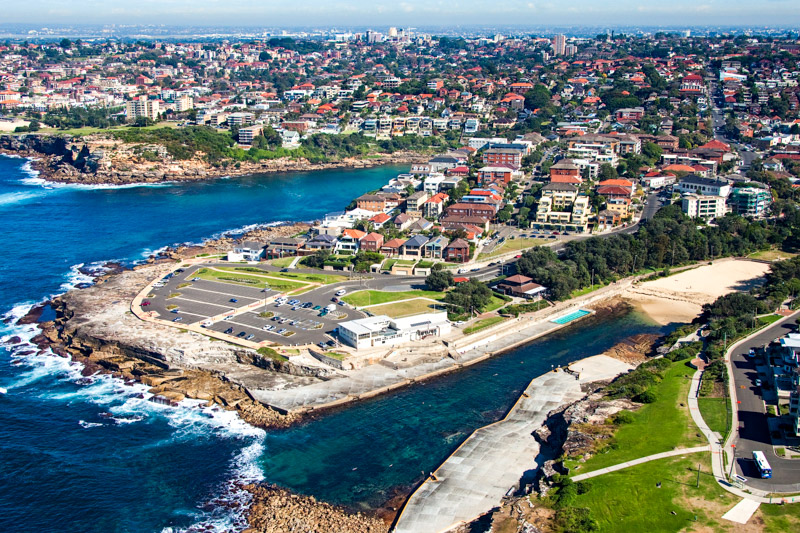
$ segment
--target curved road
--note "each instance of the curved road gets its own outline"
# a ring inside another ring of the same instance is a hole
[[[781,458],[774,454],[768,426],[764,403],[761,397],[761,387],[755,386],[755,380],[759,378],[755,365],[761,358],[750,359],[746,356],[750,348],[756,348],[766,345],[775,339],[797,330],[794,325],[796,317],[793,315],[777,322],[738,347],[731,355],[734,382],[736,390],[739,424],[732,442],[736,447],[736,471],[748,479],[747,485],[757,489],[778,492],[793,492],[800,491],[800,460],[792,460]],[[772,479],[760,479],[751,456],[756,449],[764,452],[773,471]],[[767,377],[761,376],[762,381],[767,382]]]

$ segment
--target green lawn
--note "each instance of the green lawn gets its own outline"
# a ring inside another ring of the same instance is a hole
[[[724,439],[727,435],[731,423],[728,406],[728,400],[725,398],[704,398],[700,397],[698,401],[701,414],[704,420],[711,430],[720,433]]]
[[[761,505],[759,512],[764,521],[764,533],[783,533],[800,530],[800,504],[794,503],[790,505]]]
[[[384,263],[382,267],[383,270],[386,270],[390,271],[397,261],[397,259],[389,259],[384,262]]]
[[[637,411],[632,413],[634,422],[621,425],[614,435],[614,445],[591,457],[576,470],[572,469],[571,474],[585,473],[645,456],[672,450],[678,447],[693,447],[707,443],[692,422],[688,412],[687,397],[690,384],[690,377],[694,371],[683,362],[676,362],[665,372],[663,381],[652,388],[657,397],[657,401],[645,405]],[[578,465],[577,461],[569,460],[565,463],[572,468]]]
[[[762,316],[757,319],[759,326],[763,326],[772,324],[785,317],[776,314],[772,314],[770,315]]]
[[[689,456],[657,460],[593,478],[585,482],[590,487],[588,492],[577,496],[573,506],[589,508],[592,517],[598,525],[597,533],[637,532],[646,533],[674,533],[704,527],[711,531],[720,531],[723,525],[720,516],[739,500],[735,496],[722,490],[716,483],[712,475],[708,454],[694,454]],[[696,488],[698,463],[701,463],[700,486]],[[707,505],[696,505],[695,501],[703,501]],[[659,481],[662,487],[657,487]]]
[[[370,290],[361,290],[347,295],[342,298],[346,303],[358,307],[393,302],[414,298],[423,297],[439,300],[443,298],[445,294],[444,292],[420,290],[397,292],[389,292]]]
[[[231,271],[219,271],[204,268],[198,271],[197,276],[203,279],[260,288],[268,288],[278,291],[289,291],[302,288],[307,286],[306,284],[292,281],[284,281],[266,278],[258,276],[239,273],[235,273]]]
[[[426,298],[415,298],[374,306],[368,308],[370,312],[376,315],[386,315],[395,318],[436,311],[434,307],[435,303]],[[439,305],[441,311],[445,311],[444,306]]]
[[[270,265],[280,268],[286,268],[294,261],[295,257],[291,256],[276,259],[272,259],[267,261]]]
[[[581,289],[577,289],[570,294],[570,298],[573,298],[587,294],[601,288],[605,286],[605,285],[598,283],[593,285],[585,287]]]
[[[478,259],[488,259],[514,251],[520,251],[548,242],[548,239],[532,238],[517,238],[515,239],[508,239],[501,245],[494,248],[492,252],[488,253],[481,253]]]
[[[479,320],[469,327],[464,329],[464,334],[468,335],[470,334],[487,328],[503,321],[507,319],[504,317],[492,317],[488,318]]]
[[[291,272],[274,272],[261,270],[256,267],[216,267],[220,270],[232,272],[245,272],[259,276],[268,276],[274,278],[281,278],[293,281],[315,283],[326,284],[337,283],[348,279],[342,275],[322,274],[314,274]]]
[[[501,298],[495,294],[493,294],[491,299],[489,303],[483,311],[484,312],[491,312],[501,308],[508,303],[508,302]]]

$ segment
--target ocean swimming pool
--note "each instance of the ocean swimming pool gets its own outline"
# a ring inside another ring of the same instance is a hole
[[[563,325],[585,316],[591,313],[590,311],[584,310],[581,309],[562,316],[557,318],[550,321],[554,323]]]

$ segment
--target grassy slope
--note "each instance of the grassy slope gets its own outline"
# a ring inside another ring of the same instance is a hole
[[[689,377],[694,371],[683,362],[676,362],[666,371],[664,380],[653,388],[657,395],[657,401],[645,405],[639,410],[633,413],[634,421],[619,428],[614,437],[617,444],[616,449],[611,449],[590,458],[577,470],[573,470],[574,474],[588,472],[649,455],[672,450],[678,447],[694,447],[705,443],[691,420],[686,400],[690,383]]]
[[[727,434],[730,423],[730,418],[727,407],[728,402],[728,398],[716,398],[711,397],[707,398],[699,398],[698,402],[701,414],[706,423],[708,424],[709,428],[721,434],[724,438]]]

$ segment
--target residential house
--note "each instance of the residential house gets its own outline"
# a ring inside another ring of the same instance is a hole
[[[444,255],[444,259],[449,262],[457,262],[462,263],[470,260],[470,248],[468,243],[464,239],[458,238],[449,243],[445,248]]]
[[[227,253],[227,260],[231,262],[238,262],[245,261],[252,262],[261,260],[265,254],[265,244],[255,241],[243,241],[238,244],[234,245],[233,251]]]
[[[681,199],[683,212],[690,217],[700,218],[706,220],[711,220],[725,215],[727,211],[726,204],[724,196],[712,195],[686,194]]]
[[[449,243],[449,239],[443,235],[439,235],[430,239],[424,246],[424,256],[428,258],[439,259],[443,259],[444,257],[445,249]]]
[[[386,213],[379,213],[367,220],[372,224],[375,229],[381,229],[385,224],[387,222],[391,220],[391,216]]]
[[[367,234],[363,231],[355,229],[344,229],[335,247],[335,251],[355,254],[359,250],[361,241]]]
[[[491,204],[475,203],[465,203],[456,203],[446,208],[445,212],[447,216],[453,215],[457,216],[476,217],[483,218],[487,220],[492,220],[496,213],[495,206]]]
[[[429,241],[428,237],[421,235],[416,235],[405,241],[401,247],[400,252],[401,255],[408,258],[422,258],[424,255],[424,246]]]
[[[299,255],[300,251],[304,246],[307,240],[304,238],[277,237],[270,240],[266,248],[266,257],[269,259],[280,258],[286,256],[294,256]]]
[[[325,251],[332,252],[334,249],[338,240],[337,236],[326,234],[318,234],[310,240],[306,242],[302,253],[306,256],[318,251]]]
[[[365,251],[374,252],[379,252],[384,244],[384,237],[379,233],[373,232],[366,235],[360,242],[360,248]]]
[[[396,228],[401,231],[405,231],[417,218],[413,217],[406,213],[401,213],[394,218],[393,222]]]
[[[571,183],[576,180],[580,183],[582,181],[580,167],[574,163],[571,159],[563,159],[550,167],[550,176],[551,182]],[[560,180],[560,178],[569,178],[569,180],[565,181]]]
[[[383,244],[380,249],[380,252],[385,255],[391,257],[395,257],[400,255],[402,247],[406,240],[401,238],[396,238],[388,241]]]
[[[681,193],[692,193],[696,194],[727,197],[731,191],[731,187],[728,180],[721,178],[711,179],[713,178],[706,178],[694,175],[688,175],[682,179],[678,184],[678,191]]]

